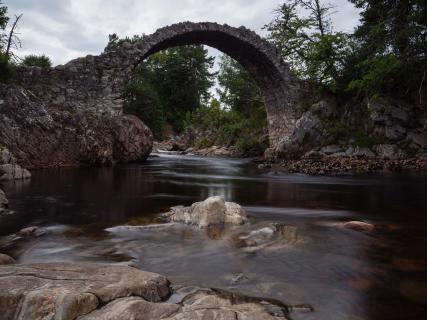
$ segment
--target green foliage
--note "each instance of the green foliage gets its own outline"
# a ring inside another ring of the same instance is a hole
[[[209,89],[213,83],[214,74],[209,73],[209,69],[213,66],[214,58],[208,56],[207,50],[201,46],[182,46],[168,49],[150,56],[137,70],[126,91],[125,112],[129,112],[137,115],[151,128],[157,138],[163,137],[166,124],[170,125],[175,133],[180,133],[184,130],[186,114],[196,110],[209,99]],[[110,36],[111,43],[106,47],[112,50],[121,42],[117,37]],[[128,41],[136,41],[137,36]]]
[[[206,134],[196,142],[196,147],[206,148],[215,144],[218,145],[235,146],[240,154],[244,156],[261,156],[268,146],[266,112],[261,96],[259,88],[249,74],[234,60],[227,56],[221,56],[220,71],[218,77],[218,82],[220,86],[218,90],[220,101],[213,98],[209,106],[203,105],[194,112],[187,114],[187,126]]]
[[[371,148],[376,145],[385,144],[386,140],[383,136],[375,135],[367,135],[363,133],[357,131],[354,135],[354,141],[353,146],[359,147],[362,148]]]
[[[136,74],[129,83],[126,89],[125,96],[124,112],[136,115],[151,129],[156,139],[162,139],[166,121],[165,123],[164,111],[160,99],[154,86],[151,80],[153,77],[152,71],[144,65],[142,65]]]
[[[118,37],[119,36],[115,33],[108,35],[109,39],[107,46],[104,49],[105,52],[111,52],[116,50],[126,42],[133,44],[134,43],[141,41],[145,38],[145,35],[135,35],[131,38],[127,37],[122,39]]]
[[[355,44],[355,52],[349,59],[345,76],[348,88],[365,97],[370,97],[374,95],[386,95],[394,97],[420,101],[421,97],[417,97],[421,93],[427,67],[426,53],[427,49],[427,2],[423,0],[401,0],[397,1],[379,0],[349,0],[361,9],[361,23],[357,28],[353,36],[353,40]]]
[[[13,76],[15,68],[14,68],[13,64],[10,63],[9,59],[4,53],[0,52],[0,82],[5,82],[11,78]]]
[[[329,17],[331,13],[332,7],[324,4],[319,0],[291,0],[283,4],[280,8],[276,10],[276,15],[272,22],[263,27],[268,31],[268,39],[277,46],[286,60],[290,62],[291,67],[295,73],[301,77],[310,81],[315,87],[324,88],[335,91],[337,83],[340,79],[344,64],[349,48],[349,40],[346,34],[339,32],[334,32]]]
[[[0,30],[5,30],[6,27],[9,20],[8,16],[7,15],[7,7],[3,5],[3,3],[4,2],[0,1]]]
[[[405,76],[404,66],[394,54],[390,54],[388,55],[368,58],[360,62],[357,66],[361,72],[361,78],[352,80],[348,85],[348,90],[355,92],[358,96],[361,95],[364,97],[372,97],[379,93],[392,95],[401,78]]]
[[[23,59],[22,64],[26,66],[34,66],[42,68],[48,69],[52,67],[52,63],[49,57],[43,54],[44,55],[36,55],[32,54],[27,56]]]

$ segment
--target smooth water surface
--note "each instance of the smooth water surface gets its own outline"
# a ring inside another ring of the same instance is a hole
[[[350,320],[427,319],[427,178],[417,175],[350,177],[314,177],[273,173],[257,169],[255,165],[246,160],[161,155],[150,158],[147,164],[129,165],[112,168],[67,168],[36,171],[30,181],[4,183],[3,187],[16,214],[6,217],[0,225],[0,250],[13,256],[21,263],[56,261],[132,262],[145,270],[165,274],[173,283],[211,287],[220,287],[250,295],[278,299],[289,305],[310,304],[316,310],[312,313],[293,313],[293,319]],[[200,230],[190,226],[179,225],[171,227],[123,229],[113,227],[125,225],[141,226],[155,223],[156,215],[176,205],[188,205],[214,195],[221,195],[228,201],[234,201],[244,206],[250,216],[250,225],[229,230]],[[241,247],[236,239],[239,234],[262,228],[272,223],[279,223],[291,226],[293,230],[276,245],[252,252]],[[365,233],[344,229],[340,224],[351,220],[361,220],[377,225],[376,231]],[[26,226],[44,226],[48,232],[40,237],[27,239],[11,236]]]

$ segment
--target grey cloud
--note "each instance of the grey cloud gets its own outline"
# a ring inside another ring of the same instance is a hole
[[[20,51],[21,56],[30,52],[45,53],[52,57],[55,63],[63,63],[72,58],[87,54],[96,54],[102,51],[106,44],[108,34],[115,32],[121,36],[130,36],[143,33],[148,34],[163,26],[182,21],[212,21],[237,26],[244,25],[262,34],[262,26],[271,21],[273,10],[281,4],[283,0],[222,0],[210,1],[188,0],[44,0],[5,0],[11,14],[24,13],[21,25],[21,36],[24,48]],[[338,30],[351,31],[358,21],[357,12],[349,2],[342,0],[333,0],[339,12],[333,19]]]

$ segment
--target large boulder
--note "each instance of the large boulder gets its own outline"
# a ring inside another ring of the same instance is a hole
[[[134,268],[123,266],[113,266],[84,263],[50,263],[48,264],[20,265],[8,265],[0,267],[0,312],[4,320],[14,319],[37,320],[48,320],[52,319],[71,320],[89,313],[114,300],[127,297],[139,297],[150,302],[160,302],[170,295],[169,281],[161,275],[141,271]]]
[[[195,203],[190,207],[173,207],[170,212],[164,214],[162,217],[171,222],[182,222],[188,224],[195,225],[201,228],[205,228],[210,226],[231,224],[232,225],[239,225],[244,224],[247,220],[246,212],[241,206],[235,203],[227,202],[226,203],[222,197],[215,196],[209,198],[204,201]]]
[[[251,297],[218,289],[191,287],[178,287],[172,290],[167,279],[161,275],[145,272],[132,267],[104,265],[87,263],[48,263],[29,265],[8,265],[0,266],[0,312],[4,320],[20,319],[31,320],[120,320],[124,319],[147,320],[200,320],[209,319],[226,320],[230,319],[261,320],[288,319],[289,312],[294,307],[288,307],[278,300]]]
[[[153,136],[151,131],[138,117],[131,115],[125,115],[119,118],[118,118],[115,124],[114,137],[114,160],[124,163],[144,161],[149,153],[151,153],[153,145]]]
[[[7,147],[16,159],[17,163],[26,168],[89,164],[112,164],[118,162],[131,162],[145,160],[151,151],[152,145],[152,135],[150,130],[135,116],[102,114],[85,110],[84,106],[76,107],[70,106],[66,107],[60,103],[47,105],[31,92],[16,85],[0,85],[0,144]]]

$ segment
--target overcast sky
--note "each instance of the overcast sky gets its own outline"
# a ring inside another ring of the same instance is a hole
[[[284,0],[2,0],[9,9],[9,16],[16,14],[23,14],[19,30],[22,43],[22,48],[18,53],[21,57],[30,53],[41,54],[47,54],[55,64],[62,64],[74,58],[91,54],[98,54],[103,51],[108,39],[108,34],[116,33],[121,37],[144,33],[149,34],[154,32],[157,28],[183,21],[208,21],[228,24],[237,27],[243,25],[257,32],[262,34],[262,27],[272,19],[274,9],[281,4]],[[358,13],[347,0],[330,0],[329,2],[335,5],[338,12],[333,17],[336,30],[351,31],[358,22]]]

